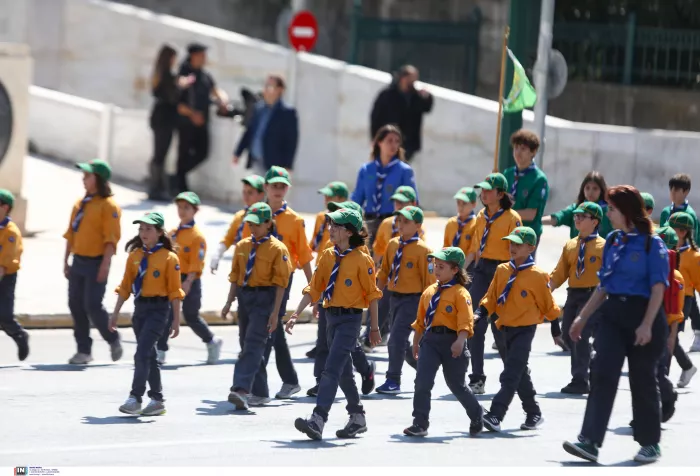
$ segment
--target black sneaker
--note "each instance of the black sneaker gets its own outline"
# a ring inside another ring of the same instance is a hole
[[[489,431],[494,432],[500,432],[501,429],[500,424],[501,422],[499,418],[494,415],[490,412],[486,412],[482,418],[483,424]]]
[[[482,419],[477,419],[479,420],[474,420],[470,422],[469,432],[471,436],[476,436],[481,433],[482,433],[484,426],[484,424]]]
[[[561,393],[567,394],[578,395],[584,395],[589,393],[590,389],[588,384],[581,382],[575,382],[573,381],[561,389]]]
[[[671,419],[675,412],[675,404],[678,397],[677,391],[676,393],[674,390],[672,400],[666,402],[662,402],[661,421],[664,423]]]
[[[404,429],[403,432],[406,436],[420,437],[424,437],[428,434],[427,430],[415,424],[414,424],[409,427]]]
[[[336,432],[336,436],[339,438],[353,438],[359,434],[364,433],[367,431],[366,421],[364,413],[356,413],[349,416],[349,420],[345,427],[341,429]]]
[[[299,431],[306,434],[310,438],[313,440],[322,440],[322,434],[325,422],[323,420],[320,416],[314,413],[308,420],[301,418],[295,419],[295,428]]]
[[[29,353],[29,345],[28,343],[29,339],[29,335],[26,331],[22,330],[22,333],[18,336],[14,338],[18,348],[18,360],[23,361],[28,357]]]
[[[578,442],[571,442],[565,441],[563,444],[563,449],[568,453],[572,455],[586,460],[592,462],[597,462],[599,452],[597,447],[593,444],[587,441],[581,441],[580,437]]]
[[[308,390],[307,391],[307,396],[312,397],[317,397],[318,395],[319,386],[318,384]]]
[[[310,359],[315,359],[317,354],[317,347],[314,347],[306,353],[306,357]]]
[[[544,419],[541,414],[527,414],[525,422],[520,426],[521,430],[533,430],[537,429],[540,425],[544,423]]]
[[[374,361],[369,361],[370,369],[369,374],[362,376],[362,380],[361,389],[363,395],[368,395],[374,390],[375,386],[375,375],[376,365]]]

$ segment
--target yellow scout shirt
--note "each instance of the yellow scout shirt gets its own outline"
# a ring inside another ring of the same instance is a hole
[[[313,260],[312,251],[307,240],[304,220],[300,215],[288,207],[283,213],[274,218],[277,229],[278,239],[284,243],[288,250],[293,266],[300,269],[305,265]]]
[[[700,251],[691,248],[679,254],[680,256],[680,261],[679,268],[684,280],[685,296],[694,296],[695,289],[700,293]]]
[[[599,279],[597,274],[602,265],[602,257],[605,244],[605,239],[599,236],[596,240],[591,240],[585,244],[585,262],[584,271],[580,278],[576,276],[577,270],[578,256],[580,243],[579,238],[570,239],[564,246],[558,263],[550,275],[551,281],[551,285],[554,289],[558,288],[568,280],[569,288],[589,288],[598,286]]]
[[[206,241],[203,234],[196,224],[191,228],[183,229],[178,232],[177,229],[171,230],[170,236],[177,245],[177,254],[179,259],[182,274],[196,273],[197,278],[201,277],[205,265],[206,245]]]
[[[293,269],[287,248],[281,241],[274,237],[270,237],[270,239],[257,246],[255,261],[247,286],[252,287],[260,287],[273,286],[286,288],[289,282],[289,278]],[[239,286],[243,286],[248,259],[253,247],[252,237],[241,240],[237,245],[232,262],[232,269],[228,279],[231,283],[235,282]]]
[[[444,326],[456,331],[456,332],[467,331],[469,337],[473,337],[473,330],[474,318],[471,297],[468,291],[462,285],[455,285],[442,291],[431,327]],[[416,321],[411,326],[416,332],[421,333],[425,331],[425,316],[430,304],[432,298],[438,289],[439,283],[434,283],[425,290],[421,297],[417,313]]]
[[[244,209],[239,211],[234,214],[233,219],[225,236],[221,243],[223,243],[227,249],[234,245],[237,245],[236,238],[237,233],[239,228],[246,213],[247,207]],[[241,235],[241,239],[251,236],[251,232],[248,223],[245,223]]]
[[[82,199],[77,201],[73,208],[67,230],[63,236],[69,243],[73,254],[88,257],[98,257],[104,255],[105,244],[112,244],[116,247],[120,239],[121,231],[120,224],[121,210],[112,197],[106,197],[95,196],[85,204],[83,217],[77,232],[73,231],[72,224],[79,210]]]
[[[506,301],[502,306],[497,304],[498,298],[504,290],[513,270],[507,262],[498,266],[496,272],[487,292],[479,305],[487,309],[489,316],[495,313],[498,317],[496,325],[499,329],[504,326],[513,327],[522,327],[542,323],[544,319],[553,320],[558,318],[561,311],[554,301],[550,287],[548,274],[536,266],[525,269],[519,272],[517,277],[513,284]]]
[[[471,245],[476,227],[476,217],[475,217],[464,225],[458,246],[466,255],[470,253]],[[449,247],[453,246],[453,241],[459,229],[458,220],[456,216],[449,219],[445,227],[444,236],[443,247]]]
[[[13,221],[9,221],[7,225],[0,230],[0,267],[5,268],[5,275],[15,274],[20,268],[20,261],[23,251],[22,236],[20,230]]]
[[[390,241],[379,271],[378,279],[379,283],[387,283],[386,289],[390,291],[405,294],[413,294],[422,293],[427,287],[436,282],[428,256],[432,251],[422,239],[407,245],[403,249],[398,282],[394,286],[394,277],[389,277],[395,254],[400,245],[400,238],[396,237]]]
[[[679,293],[679,301],[678,305],[680,310],[678,314],[673,314],[667,313],[667,322],[669,326],[675,323],[682,323],[684,320],[683,308],[684,306],[684,293]],[[685,283],[682,274],[679,270],[674,270],[674,275],[675,279],[679,281],[682,291],[685,287]]]
[[[391,239],[398,237],[398,230],[396,226],[396,215],[383,220],[378,228],[373,245],[374,256],[383,257],[386,252],[387,247]],[[425,240],[425,234],[421,226],[418,231],[420,239]]]
[[[326,249],[334,245],[330,242],[330,237],[328,228],[326,225],[326,215],[327,211],[322,211],[317,214],[312,237],[308,244],[311,250],[317,253],[316,262],[317,266],[321,253]],[[317,238],[322,227],[324,229],[319,241]]]
[[[141,297],[166,297],[171,301],[184,298],[185,294],[181,287],[181,272],[177,254],[162,248],[148,257],[148,267],[144,277],[141,293]],[[121,283],[116,289],[116,293],[125,300],[129,298],[132,290],[132,285],[138,273],[144,253],[140,248],[130,252],[126,263],[125,272]]]
[[[337,275],[332,300],[323,299],[323,308],[334,307],[364,309],[368,308],[371,301],[381,298],[382,293],[377,286],[373,260],[367,253],[358,248],[342,258]],[[336,256],[333,249],[326,249],[322,253],[311,281],[308,286],[304,289],[303,294],[310,294],[313,302],[318,302],[322,297],[327,286],[336,261]]]
[[[501,239],[510,234],[512,230],[522,225],[522,221],[520,215],[515,211],[511,209],[506,211],[491,225],[484,250],[480,258],[501,261],[510,261],[510,254],[509,241]],[[480,243],[486,227],[486,220],[484,216],[485,209],[481,209],[477,215],[469,253],[478,253],[480,248]]]

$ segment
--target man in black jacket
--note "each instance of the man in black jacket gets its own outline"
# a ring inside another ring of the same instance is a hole
[[[416,90],[414,84],[418,79],[419,71],[413,66],[407,65],[400,68],[393,82],[386,88],[380,92],[374,103],[371,115],[371,138],[373,139],[379,129],[388,124],[396,124],[403,133],[403,147],[406,153],[406,160],[410,161],[416,152],[421,151],[422,118],[423,114],[430,112],[433,105],[433,98],[427,90]]]

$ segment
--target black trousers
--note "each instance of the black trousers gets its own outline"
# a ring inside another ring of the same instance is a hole
[[[645,346],[634,346],[636,330],[643,320],[649,300],[643,297],[633,296],[610,295],[602,305],[600,318],[594,343],[596,353],[591,370],[591,390],[589,394],[581,432],[581,436],[596,445],[602,446],[612,411],[625,358],[628,363],[634,425],[634,439],[642,446],[658,444],[661,436],[660,419],[660,400],[657,377],[658,361],[662,358],[668,333],[668,329],[663,312],[659,312],[652,326],[652,340]]]
[[[156,127],[152,127],[154,142],[153,156],[151,164],[157,166],[162,167],[165,165],[166,157],[171,145],[174,133],[174,126],[158,126]]]
[[[14,317],[15,290],[17,278],[17,273],[12,273],[4,276],[0,281],[0,328],[11,338],[16,339],[23,335],[23,329]]]
[[[574,321],[588,301],[593,292],[590,288],[581,289],[573,288],[569,288],[566,302],[563,312],[563,338],[570,351],[572,383],[589,384],[589,372],[591,349],[591,337],[595,335],[595,330],[599,316],[598,312],[591,316],[586,325],[578,342],[573,342],[569,335],[569,331]]]
[[[179,140],[177,169],[177,173],[176,177],[177,181],[178,192],[188,191],[187,174],[193,170],[208,158],[210,139],[210,133],[208,125],[198,127],[188,124],[182,125],[178,128]]]

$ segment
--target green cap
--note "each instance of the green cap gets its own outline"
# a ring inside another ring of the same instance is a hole
[[[407,206],[400,210],[394,212],[394,215],[401,215],[407,219],[416,222],[414,223],[422,224],[424,219],[424,215],[422,210],[416,206]]]
[[[392,201],[393,200],[399,201],[403,203],[415,203],[417,198],[416,193],[414,188],[409,186],[401,186],[396,189],[394,194],[390,197]]]
[[[347,185],[343,182],[335,181],[330,183],[325,187],[322,188],[317,192],[327,197],[339,197],[347,199],[349,195],[349,190]]]
[[[461,268],[463,268],[465,263],[465,254],[460,248],[456,247],[446,247],[440,250],[429,254],[428,256],[441,260],[457,264]]]
[[[258,175],[254,174],[246,177],[242,179],[243,183],[247,184],[260,192],[264,192],[264,187],[265,179]]]
[[[201,206],[201,201],[197,194],[188,190],[187,192],[183,192],[177,195],[174,201],[176,202],[181,200],[187,202],[196,207]]]
[[[678,228],[690,230],[693,230],[695,226],[695,222],[692,216],[685,212],[677,212],[669,217],[668,225],[674,228]]]
[[[250,206],[246,214],[243,219],[243,222],[248,222],[259,225],[268,221],[271,220],[272,214],[271,208],[267,203],[263,202],[257,202]]]
[[[134,221],[133,223],[137,224],[141,223],[156,226],[160,228],[164,228],[164,219],[163,215],[159,212],[151,212],[146,214],[141,218]]]
[[[276,183],[282,183],[291,186],[290,178],[287,170],[282,167],[276,166],[272,166],[267,172],[265,176],[265,183],[269,184]]]
[[[354,210],[358,212],[362,215],[362,207],[355,202],[351,201],[347,201],[343,202],[330,202],[327,207],[330,212],[334,212],[335,211],[343,208],[350,209]]]
[[[106,161],[99,159],[94,159],[88,162],[76,164],[76,167],[85,172],[94,174],[102,178],[103,180],[108,181],[110,180],[112,171],[110,165]]]
[[[508,183],[504,175],[500,173],[492,173],[487,176],[485,180],[475,185],[475,188],[480,188],[486,190],[491,190],[495,189],[505,191],[508,189]]]
[[[678,236],[674,230],[671,226],[664,226],[657,229],[656,233],[664,242],[668,249],[674,249],[678,244],[679,240]]]
[[[577,208],[573,211],[573,214],[587,214],[591,215],[594,219],[602,220],[603,216],[603,212],[601,207],[597,203],[586,201],[579,204]]]
[[[643,199],[645,206],[645,208],[650,209],[654,209],[655,207],[655,201],[653,197],[650,193],[644,192],[642,192],[641,195]]]
[[[15,198],[13,194],[8,190],[4,189],[0,189],[0,204],[8,205],[11,207],[15,206],[14,205]]]
[[[537,236],[533,229],[529,227],[522,226],[516,228],[507,236],[501,239],[504,240],[508,240],[517,244],[526,244],[534,246],[538,245],[537,244]]]
[[[459,200],[470,203],[473,203],[477,201],[477,193],[473,188],[469,187],[463,187],[455,194],[453,198]]]
[[[362,227],[363,223],[362,216],[357,210],[349,208],[341,208],[332,212],[326,213],[326,217],[338,225],[351,225],[354,229],[359,231]]]

